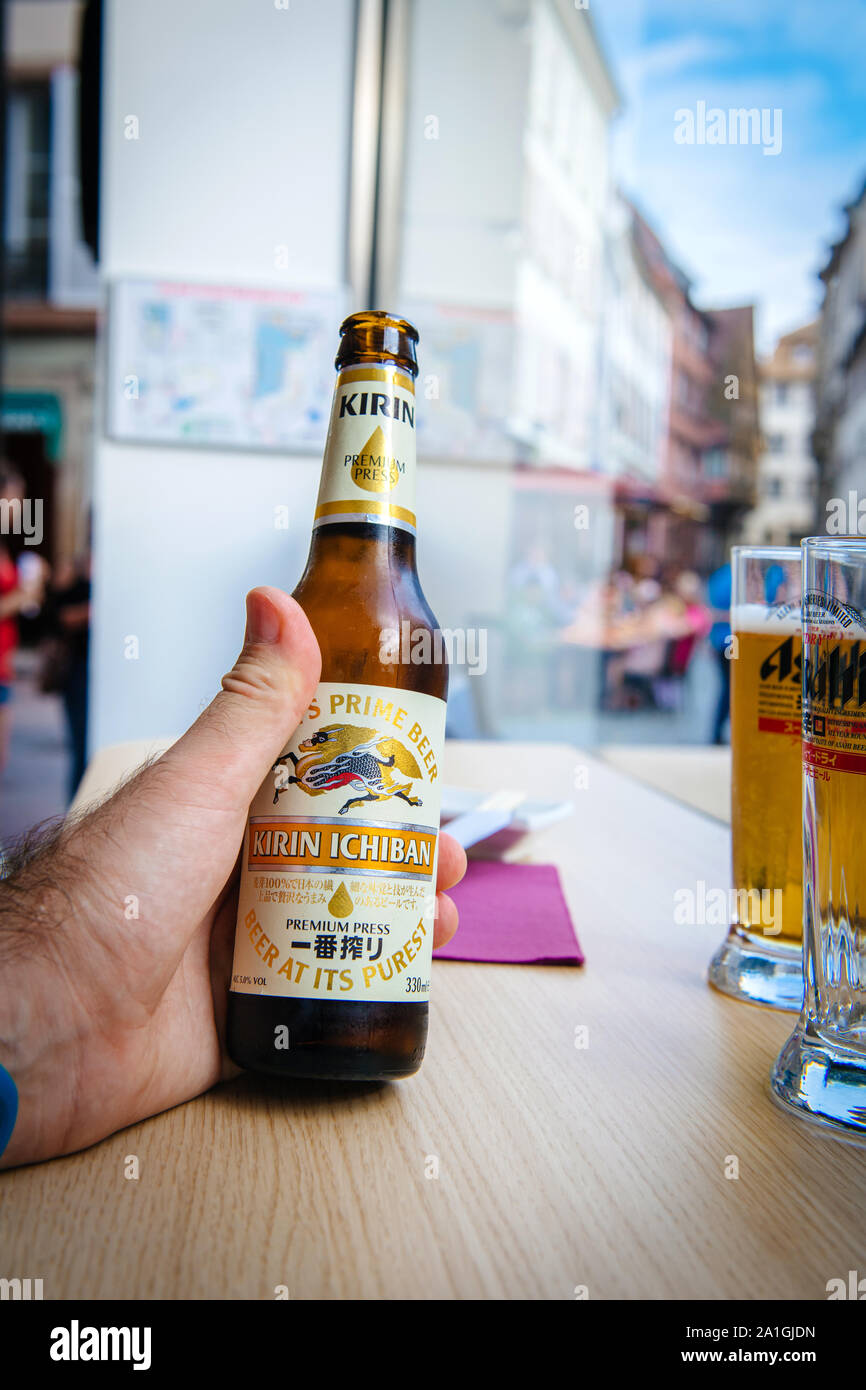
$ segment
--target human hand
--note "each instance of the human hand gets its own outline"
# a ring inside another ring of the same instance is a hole
[[[30,1162],[81,1149],[130,1124],[194,1097],[236,1071],[225,1050],[225,1015],[236,919],[239,857],[250,801],[299,722],[318,681],[321,663],[316,639],[300,605],[277,589],[260,587],[247,596],[247,633],[242,652],[215,699],[183,737],[100,806],[69,825],[0,883],[0,1059],[19,1087],[19,1117],[0,1167]],[[453,886],[465,872],[465,853],[445,832],[440,837],[438,888]],[[434,946],[444,945],[457,929],[457,909],[444,892],[438,892]]]

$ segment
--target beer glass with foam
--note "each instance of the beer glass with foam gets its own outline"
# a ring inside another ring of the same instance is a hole
[[[731,820],[733,885],[730,929],[709,968],[709,984],[736,999],[796,1011],[802,1004],[801,681],[801,565],[799,549],[784,547],[734,547],[732,551],[732,595],[730,648],[732,784]]]

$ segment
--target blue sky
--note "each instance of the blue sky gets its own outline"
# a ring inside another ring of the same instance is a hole
[[[758,307],[758,346],[765,351],[777,335],[816,315],[822,290],[816,274],[845,225],[840,208],[858,192],[866,175],[866,0],[590,0],[593,19],[623,98],[623,110],[613,126],[613,169],[622,187],[636,201],[680,265],[692,279],[696,302],[710,307],[752,302]],[[781,108],[782,147],[778,156],[764,155],[760,146],[676,144],[674,112],[697,107],[699,100],[714,108]]]

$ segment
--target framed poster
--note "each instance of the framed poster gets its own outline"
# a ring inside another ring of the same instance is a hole
[[[114,282],[110,289],[106,386],[107,432],[110,438],[130,441],[288,451],[320,451],[324,443],[333,385],[337,331],[346,311],[346,291],[301,292],[162,281],[125,280]]]

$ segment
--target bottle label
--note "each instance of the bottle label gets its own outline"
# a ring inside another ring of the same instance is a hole
[[[366,521],[397,526],[415,533],[415,400],[413,379],[394,365],[363,365],[347,368],[338,375],[325,451],[314,526],[350,521]]]
[[[854,607],[817,591],[806,595],[804,652],[806,664],[804,686],[802,758],[804,774],[813,781],[840,783],[834,774],[866,775],[866,618]],[[849,817],[847,808],[839,814],[840,823]],[[850,820],[854,825],[856,814],[851,807]]]
[[[392,687],[322,682],[301,723],[253,802],[243,847],[238,919],[231,988],[238,993],[342,1001],[419,1002],[429,997],[439,820],[441,767],[446,707],[444,699]]]

